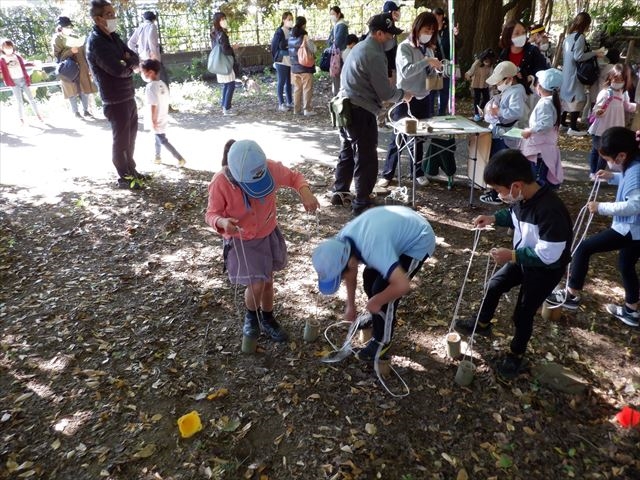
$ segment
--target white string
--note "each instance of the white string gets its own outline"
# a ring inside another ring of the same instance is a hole
[[[566,276],[567,280],[563,292],[562,302],[556,305],[549,305],[547,301],[545,307],[549,309],[554,309],[562,307],[567,301],[569,294],[569,290],[568,281],[570,273],[573,256],[576,251],[585,238],[592,221],[595,214],[588,210],[588,203],[596,201],[599,192],[601,180],[596,179],[593,184],[586,203],[580,210],[577,216],[573,231],[573,237],[570,251],[571,259],[566,268]],[[585,216],[587,219],[585,224]],[[589,213],[587,218],[587,211]]]
[[[247,287],[250,291],[254,306],[256,309],[256,315],[259,320],[262,320],[262,314],[261,310],[254,293],[253,289],[251,287],[251,280],[252,278],[249,274],[249,268],[246,253],[244,246],[244,242],[242,236],[242,229],[237,226],[237,230],[239,237],[239,241],[246,271],[247,276],[238,276],[236,280],[234,296],[234,302],[237,308],[237,295],[239,282],[236,281],[241,278],[246,278],[248,282]],[[236,244],[236,237],[231,237],[235,252],[238,263],[240,266],[240,258]],[[241,313],[239,309],[239,314]]]
[[[475,229],[474,237],[469,261],[460,292],[457,301],[456,305],[454,309],[453,317],[449,327],[448,334],[452,332],[456,321],[459,310],[470,271],[473,261],[474,256],[476,251],[482,229]]]
[[[487,260],[483,289],[483,294],[481,303],[478,309],[472,332],[467,344],[468,346],[463,357],[463,360],[468,357],[473,365],[473,352],[474,338],[479,319],[480,314],[485,301],[488,290],[489,279],[494,275],[498,263],[494,262],[494,266],[490,275],[489,274],[489,267],[492,259],[492,255],[488,255]]]

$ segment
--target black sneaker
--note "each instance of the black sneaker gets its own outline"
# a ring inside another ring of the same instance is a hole
[[[144,188],[144,186],[141,182],[136,179],[132,178],[119,178],[117,182],[117,186],[121,189],[140,190]]]
[[[243,331],[243,335],[252,338],[258,338],[260,333],[259,323],[258,318],[254,315],[249,314],[251,313],[246,313],[244,319]]]
[[[547,297],[545,301],[551,306],[561,306],[566,309],[571,310],[575,310],[579,307],[580,303],[580,296],[571,294],[564,289],[556,289]]]
[[[508,353],[498,361],[496,367],[496,372],[501,379],[512,380],[525,370],[526,364],[524,357],[515,355],[511,353]]]
[[[496,190],[490,190],[480,196],[480,201],[487,204],[496,205],[502,205],[503,202],[500,199]]]
[[[640,314],[637,310],[633,310],[624,305],[621,306],[613,304],[607,304],[605,308],[606,308],[607,312],[614,316],[627,325],[632,327],[636,327],[640,326]]]
[[[335,206],[345,206],[347,207],[351,205],[352,199],[352,194],[349,192],[334,192],[331,196],[331,204]]]
[[[269,336],[270,336],[273,341],[278,342],[286,342],[289,337],[286,331],[284,331],[277,321],[273,318],[266,318],[262,317],[260,321],[260,326],[263,332]]]
[[[457,320],[454,329],[458,332],[470,336],[473,332],[476,321],[475,319],[468,319],[464,320]],[[479,323],[475,329],[475,333],[479,335],[486,336],[490,336],[492,332],[492,328],[491,323],[484,325]]]
[[[367,362],[374,362],[380,348],[379,358],[387,358],[386,353],[391,345],[390,343],[385,345],[379,342],[372,337],[367,344],[361,349],[357,351],[355,355],[357,359]]]
[[[84,118],[87,119],[92,119],[94,118],[92,114],[87,110],[85,110],[84,113]]]

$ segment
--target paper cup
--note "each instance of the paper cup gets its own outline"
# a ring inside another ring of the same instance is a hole
[[[243,334],[242,340],[241,351],[246,354],[252,354],[256,352],[257,344],[257,338],[244,335]]]
[[[408,118],[406,119],[405,120],[405,132],[408,134],[414,134],[417,132],[417,128],[418,122],[414,119]]]
[[[306,342],[313,342],[318,338],[320,330],[320,322],[314,319],[307,319],[303,332],[303,340]]]
[[[448,357],[454,359],[458,358],[461,354],[461,338],[459,334],[455,332],[451,332],[446,336],[447,346],[447,353]]]
[[[560,320],[562,316],[562,307],[551,308],[549,304],[545,301],[542,306],[541,315],[544,320],[548,321],[552,321],[556,322]]]
[[[461,386],[467,386],[471,384],[474,378],[475,366],[473,363],[467,360],[463,360],[459,363],[455,378],[455,383]]]

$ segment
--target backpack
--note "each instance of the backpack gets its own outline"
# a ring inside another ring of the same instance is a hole
[[[599,66],[595,55],[591,58],[584,61],[576,62],[576,74],[578,81],[584,85],[589,86],[593,85],[599,79]],[[571,50],[573,52],[575,45],[580,35],[579,33],[575,36],[575,40]],[[585,52],[590,50],[589,44],[585,42]]]

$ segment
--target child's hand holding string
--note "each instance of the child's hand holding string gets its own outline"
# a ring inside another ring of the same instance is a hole
[[[312,192],[308,186],[305,186],[301,188],[299,193],[302,199],[302,203],[306,211],[310,212],[314,212],[320,207],[319,202]]]
[[[237,218],[220,218],[217,220],[217,224],[220,229],[224,230],[224,232],[230,235],[239,233],[241,230],[237,224],[239,221]]]

